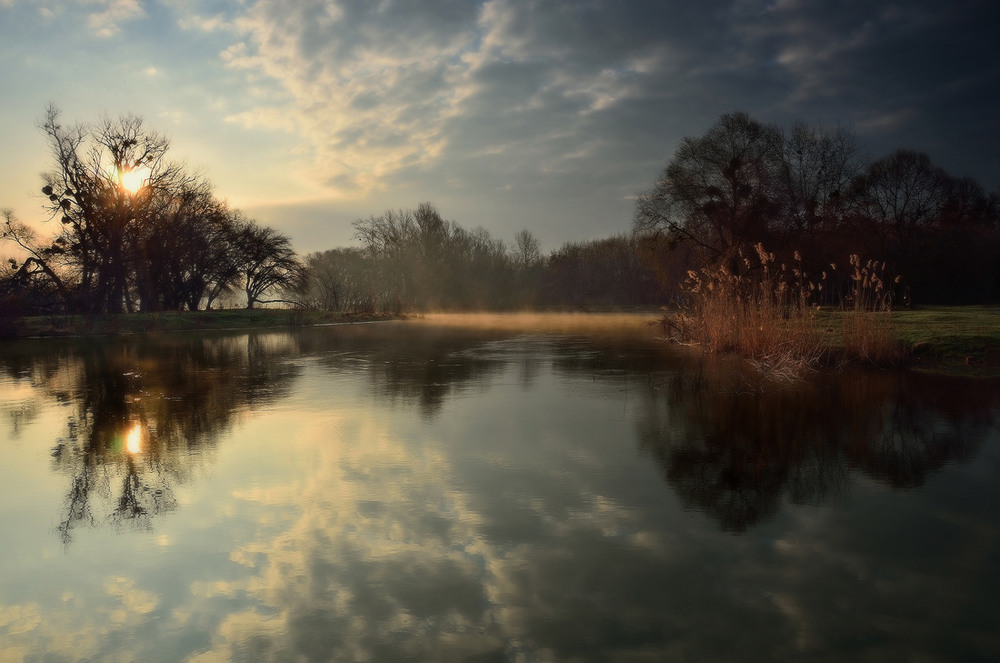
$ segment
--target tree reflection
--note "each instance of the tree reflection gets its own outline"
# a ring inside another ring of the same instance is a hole
[[[39,395],[68,407],[65,432],[51,449],[53,468],[71,479],[58,532],[65,544],[71,543],[76,528],[106,525],[148,530],[156,517],[177,508],[174,486],[186,481],[194,469],[211,453],[220,435],[229,429],[240,414],[274,400],[287,392],[299,369],[283,359],[289,352],[292,337],[280,333],[125,340],[88,340],[62,346],[58,353],[42,352],[28,360],[23,354],[8,358],[4,367],[9,375],[26,376]]]
[[[776,513],[784,499],[796,504],[818,503],[845,490],[850,471],[858,471],[893,488],[904,489],[922,485],[929,475],[948,463],[971,459],[989,430],[996,427],[997,392],[967,380],[938,378],[916,374],[868,373],[845,371],[818,376],[811,382],[755,388],[745,373],[715,365],[699,376],[681,372],[671,374],[646,398],[637,426],[640,443],[660,465],[666,479],[687,506],[704,511],[727,530],[741,532]]]
[[[58,531],[68,545],[79,526],[149,528],[156,517],[178,507],[174,488],[188,479],[242,414],[285,395],[303,365],[296,357],[309,356],[331,374],[358,374],[377,400],[413,402],[425,417],[439,416],[446,401],[466,389],[487,389],[489,381],[513,365],[526,387],[549,361],[555,371],[621,386],[636,416],[637,437],[686,506],[706,512],[726,530],[741,532],[779,512],[783,502],[817,504],[846,490],[852,470],[900,490],[918,486],[945,464],[970,458],[995,425],[999,391],[971,381],[906,374],[838,371],[795,385],[760,384],[760,378],[724,362],[687,363],[655,342],[622,335],[600,339],[518,335],[516,331],[442,329],[429,326],[388,324],[301,330],[293,334],[273,333],[153,337],[119,340],[85,340],[32,351],[30,343],[5,349],[0,369],[33,387],[37,395],[66,407],[66,428],[52,448],[52,466],[70,480]],[[22,403],[8,412],[15,435],[39,408]],[[137,448],[129,443],[130,435],[142,436]]]
[[[498,339],[497,333],[473,329],[448,329],[419,325],[378,324],[339,327],[334,334],[325,329],[304,330],[298,337],[302,353],[318,355],[321,366],[336,373],[365,372],[370,380],[373,395],[382,400],[412,402],[418,405],[423,416],[431,418],[437,415],[448,398],[469,384],[482,383],[501,372],[514,354],[489,352],[490,342]],[[499,337],[506,338],[515,335],[507,332]]]

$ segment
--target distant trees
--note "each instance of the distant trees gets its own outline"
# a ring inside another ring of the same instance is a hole
[[[870,254],[883,256],[900,273],[904,274],[912,290],[927,300],[957,302],[996,300],[1000,295],[1000,197],[986,193],[979,184],[968,178],[956,178],[931,163],[927,155],[907,150],[899,150],[872,163],[851,182],[846,201],[848,230],[858,245]]]
[[[72,312],[105,313],[209,308],[223,294],[240,286],[247,296],[247,307],[253,307],[268,290],[294,287],[302,280],[302,268],[290,247],[288,238],[269,228],[262,228],[214,197],[207,181],[167,158],[169,141],[132,114],[103,119],[94,125],[63,126],[57,108],[48,107],[42,127],[49,143],[54,169],[44,176],[43,192],[51,218],[61,225],[51,240],[41,243],[35,233],[15,218],[12,211],[5,212],[2,238],[17,244],[26,256],[0,284],[6,292],[55,292],[59,298],[46,297],[47,306]]]
[[[422,203],[415,209],[388,210],[382,214],[354,221],[355,237],[362,243],[362,253],[371,266],[368,271],[370,296],[379,310],[445,310],[503,308],[511,304],[511,285],[516,269],[504,241],[493,238],[485,229],[466,230],[454,222],[445,221],[430,203]]]
[[[430,203],[423,203],[415,209],[392,210],[354,222],[361,248],[337,249],[307,255],[309,279],[303,302],[312,307],[349,312],[385,311],[470,310],[500,310],[545,307],[573,307],[645,305],[660,304],[663,293],[653,271],[642,262],[639,240],[627,235],[589,242],[568,244],[544,257],[537,239],[527,228],[517,232],[511,246],[479,227],[469,231],[454,222],[445,221]]]
[[[568,243],[551,253],[542,274],[542,302],[550,306],[601,307],[635,305],[655,305],[663,303],[664,294],[650,266],[643,261],[639,239],[634,236],[620,235],[584,243]]]
[[[853,134],[841,128],[817,128],[798,123],[788,132],[753,119],[741,112],[723,115],[703,136],[684,139],[660,176],[637,200],[633,228],[649,247],[673,248],[683,244],[689,249],[682,258],[697,264],[733,260],[736,251],[763,241],[772,251],[799,249],[820,268],[824,258],[842,260],[850,252],[887,261],[890,273],[902,275],[913,293],[925,301],[980,301],[1000,299],[1000,200],[969,178],[956,178],[933,164],[927,155],[903,149],[868,164],[860,155]],[[685,271],[667,267],[661,250],[648,255],[661,274]]]
[[[950,176],[942,169],[932,165],[928,155],[906,150],[899,150],[893,154],[875,161],[851,182],[846,201],[858,234],[871,244],[870,248],[884,256],[896,249],[904,255],[909,253],[920,234],[937,224],[949,196],[951,187]]]
[[[287,236],[253,221],[216,198],[208,181],[167,158],[169,141],[128,114],[91,125],[62,126],[57,108],[48,108],[43,124],[55,168],[44,177],[45,204],[59,230],[47,241],[4,209],[0,238],[19,246],[20,254],[0,269],[0,296],[5,310],[103,313],[211,308],[227,292],[244,295],[248,309],[276,301],[347,312],[651,305],[665,301],[690,268],[729,261],[759,241],[778,253],[800,250],[812,272],[853,252],[886,261],[890,274],[902,274],[913,295],[924,301],[983,301],[1000,299],[1000,198],[969,178],[954,178],[922,154],[903,149],[868,164],[861,155],[849,130],[795,124],[788,132],[739,112],[724,115],[702,136],[685,138],[659,177],[637,199],[631,235],[567,244],[544,256],[531,229],[523,228],[509,245],[480,227],[469,230],[443,218],[430,202],[359,219],[352,224],[359,246],[312,253],[300,261]]]
[[[353,247],[333,249],[310,254],[306,257],[307,275],[306,286],[303,293],[303,303],[308,307],[328,311],[354,313],[366,313],[374,311],[376,307],[373,285],[376,281],[372,262],[367,259],[362,249]]]

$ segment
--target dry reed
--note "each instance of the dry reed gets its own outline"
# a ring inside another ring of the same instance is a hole
[[[826,271],[814,280],[804,271],[800,254],[796,251],[791,265],[776,263],[775,256],[758,243],[754,248],[756,256],[747,257],[741,250],[729,263],[689,271],[683,289],[686,301],[679,311],[663,318],[663,327],[672,329],[677,340],[698,345],[710,352],[739,354],[763,371],[780,378],[796,379],[832,353],[830,338],[824,335],[817,319],[817,303],[829,280]],[[891,323],[891,288],[886,287],[884,264],[873,261],[863,264],[857,256],[851,256],[851,288],[841,302],[843,347],[845,356],[878,363],[893,363],[901,357]],[[837,278],[836,266],[831,264],[833,280]]]
[[[892,313],[893,298],[887,275],[885,263],[873,260],[863,262],[857,254],[850,255],[851,281],[850,293],[842,301],[841,329],[843,346],[846,357],[881,365],[895,365],[903,359],[905,354],[893,328]]]
[[[816,287],[802,270],[800,257],[797,252],[791,269],[786,264],[776,267],[774,254],[767,252],[761,244],[756,244],[753,260],[741,252],[730,263],[689,271],[684,287],[689,298],[681,313],[668,323],[679,332],[683,340],[698,344],[710,352],[733,352],[741,355],[757,366],[776,376],[795,377],[819,361],[823,351],[822,338],[814,321],[815,310],[810,304],[811,294]]]

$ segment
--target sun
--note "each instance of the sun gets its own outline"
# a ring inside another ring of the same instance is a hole
[[[148,184],[151,173],[149,168],[143,167],[135,167],[127,170],[120,171],[119,176],[119,185],[125,190],[130,193],[136,193]]]

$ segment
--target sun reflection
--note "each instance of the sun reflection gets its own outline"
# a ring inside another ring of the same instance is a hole
[[[141,446],[142,438],[141,424],[136,423],[127,434],[126,441],[126,449],[129,454],[139,454],[142,450]]]

